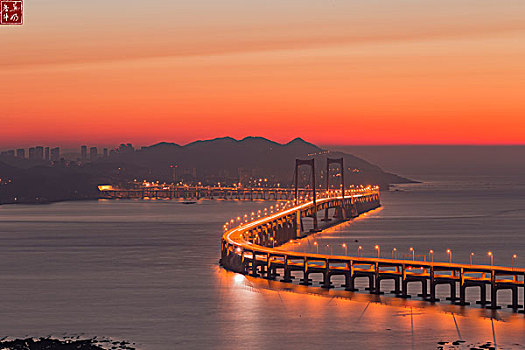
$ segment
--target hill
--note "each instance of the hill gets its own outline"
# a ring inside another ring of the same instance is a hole
[[[249,178],[267,178],[287,186],[292,184],[293,179],[295,159],[315,159],[318,177],[326,166],[326,158],[343,158],[345,166],[345,181],[349,184],[378,184],[385,188],[390,184],[411,182],[411,180],[390,173],[384,172],[381,168],[353,155],[340,152],[331,152],[298,138],[285,144],[281,144],[261,137],[247,137],[241,140],[236,140],[230,137],[223,137],[210,140],[197,141],[183,146],[171,143],[161,143],[146,147],[136,152],[118,155],[114,158],[126,163],[147,168],[148,173],[162,179],[169,180],[172,175],[170,166],[177,166],[177,178],[186,176],[189,181],[193,177],[203,182],[213,183],[220,181],[242,182]]]
[[[257,184],[263,178],[267,186],[278,186],[285,187],[293,185],[295,159],[315,159],[318,184],[325,185],[324,175],[327,157],[344,159],[346,184],[362,185],[377,184],[385,190],[390,184],[411,182],[411,180],[384,171],[379,167],[353,155],[341,152],[331,152],[298,138],[284,144],[278,143],[261,137],[248,137],[238,141],[229,136],[210,140],[196,141],[182,146],[177,144],[163,142],[135,150],[130,147],[123,148],[112,153],[110,157],[89,162],[61,160],[55,163],[49,163],[4,157],[0,161],[0,203],[43,203],[55,201],[98,198],[97,185],[102,183],[123,184],[136,179],[141,180],[168,182],[181,182],[193,184],[214,185],[220,182],[226,186],[239,183],[247,187]],[[309,184],[310,172],[303,167],[300,171],[301,186]]]

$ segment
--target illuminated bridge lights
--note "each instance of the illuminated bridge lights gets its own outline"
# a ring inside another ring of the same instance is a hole
[[[473,264],[471,252],[470,264],[452,263],[452,249],[445,250],[449,262],[434,262],[434,250],[428,250],[428,259],[417,260],[414,247],[409,248],[410,259],[399,259],[397,247],[392,249],[392,258],[382,258],[379,244],[373,247],[378,257],[363,257],[363,246],[357,246],[357,256],[348,256],[349,245],[342,243],[345,255],[333,255],[333,246],[325,245],[326,254],[319,253],[319,242],[313,241],[317,253],[286,250],[279,246],[284,243],[296,243],[300,247],[300,237],[282,239],[281,235],[290,233],[292,227],[298,228],[298,218],[328,208],[336,208],[343,205],[345,210],[354,210],[356,215],[362,214],[380,205],[377,186],[353,188],[346,197],[329,195],[317,200],[317,207],[313,208],[313,201],[303,201],[294,207],[291,201],[275,206],[275,212],[255,219],[252,211],[251,220],[233,228],[234,219],[224,225],[226,231],[222,237],[221,252],[221,265],[234,271],[275,280],[277,275],[283,276],[282,281],[291,284],[293,271],[303,274],[302,284],[311,285],[311,274],[322,275],[321,288],[332,288],[331,276],[342,275],[345,279],[344,289],[350,291],[355,291],[354,280],[365,276],[369,282],[369,293],[381,294],[381,281],[389,279],[395,282],[394,296],[408,298],[408,283],[415,283],[422,285],[422,299],[432,302],[440,301],[436,297],[436,286],[441,283],[450,285],[450,301],[464,306],[468,304],[465,298],[467,288],[476,287],[482,290],[479,303],[489,308],[498,309],[497,292],[502,289],[511,289],[513,303],[509,306],[514,312],[523,307],[518,303],[518,291],[524,291],[525,269],[516,267],[517,255],[512,255],[512,267],[494,266],[494,254],[489,251],[490,265]],[[261,234],[268,235],[267,242],[262,245],[255,239]],[[484,291],[488,286],[490,293],[490,301]],[[459,296],[455,293],[459,285]]]

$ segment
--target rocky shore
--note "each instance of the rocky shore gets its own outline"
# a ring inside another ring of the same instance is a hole
[[[130,343],[126,341],[119,341],[108,339],[97,339],[97,337],[86,339],[82,339],[78,336],[73,337],[55,338],[37,338],[15,339],[10,339],[6,337],[0,340],[0,350],[110,350],[136,350],[133,343]]]

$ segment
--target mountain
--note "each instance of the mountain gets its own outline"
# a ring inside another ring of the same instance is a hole
[[[260,179],[266,179],[266,186],[293,186],[295,163],[296,159],[315,159],[317,183],[325,186],[324,174],[326,167],[326,158],[343,158],[345,167],[345,183],[359,185],[378,184],[384,189],[394,183],[405,183],[413,181],[394,174],[385,172],[379,167],[353,155],[340,152],[331,152],[298,138],[285,144],[281,144],[261,137],[247,137],[241,140],[237,140],[230,137],[223,137],[210,140],[200,140],[182,146],[177,144],[164,142],[134,150],[131,146],[117,149],[109,158],[102,158],[92,162],[61,161],[51,165],[43,161],[34,161],[4,157],[0,163],[0,203],[42,203],[54,201],[98,198],[97,185],[103,183],[124,184],[134,180],[144,180],[166,182],[181,181],[195,184],[200,181],[203,185],[215,185],[219,182],[228,186],[240,182],[245,186],[250,186],[258,183]],[[300,167],[300,186],[306,186],[311,177],[310,168]]]
[[[343,158],[345,167],[345,180],[347,184],[377,184],[386,189],[389,184],[411,182],[411,180],[390,173],[384,172],[381,168],[353,155],[340,152],[330,152],[300,138],[295,139],[285,144],[281,144],[262,137],[249,137],[239,140],[228,137],[196,141],[183,146],[167,143],[159,143],[142,149],[133,153],[118,155],[114,158],[126,163],[147,168],[147,173],[158,178],[168,180],[172,174],[170,166],[177,166],[177,175],[192,174],[201,181],[211,183],[223,181],[236,182],[243,178],[267,178],[274,182],[287,186],[292,184],[294,172],[295,159],[315,159],[318,176],[326,169],[326,157],[335,158]]]

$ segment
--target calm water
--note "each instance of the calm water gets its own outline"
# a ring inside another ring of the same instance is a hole
[[[378,298],[361,292],[353,294],[335,290],[327,291],[256,280],[224,271],[218,267],[219,241],[222,223],[231,217],[271,205],[263,202],[202,201],[195,205],[184,205],[175,201],[101,201],[61,203],[43,206],[0,206],[0,270],[3,278],[0,287],[0,336],[38,336],[70,334],[98,335],[136,342],[139,349],[234,348],[261,349],[318,349],[322,347],[376,349],[436,349],[438,341],[464,340],[469,344],[496,340],[499,348],[525,348],[525,317],[504,309],[494,312],[473,307],[460,308],[443,302],[434,306],[416,300],[404,301],[386,296]],[[525,185],[520,178],[426,177],[423,184],[406,186],[382,195],[383,208],[362,219],[333,228],[310,239],[320,242],[321,248],[344,254],[342,243],[350,244],[349,253],[355,253],[358,245],[363,246],[364,255],[374,255],[373,245],[380,244],[382,256],[390,256],[393,246],[403,255],[412,246],[418,255],[434,250],[436,260],[447,260],[446,249],[451,249],[453,261],[468,261],[470,252],[474,252],[475,262],[488,262],[487,251],[494,251],[495,263],[511,265],[511,254],[518,254],[517,264],[525,267]],[[304,244],[293,249],[315,249],[313,245]],[[468,299],[475,299],[476,291],[468,291]],[[442,296],[447,292],[444,287],[437,290]],[[501,292],[501,301],[509,295]]]

